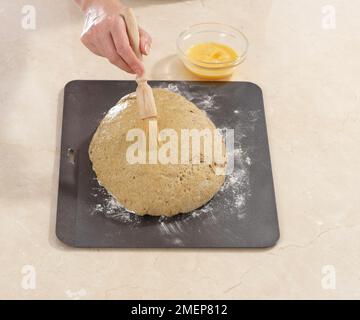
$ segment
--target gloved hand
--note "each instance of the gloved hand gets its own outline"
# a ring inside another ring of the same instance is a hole
[[[137,58],[130,45],[125,22],[122,16],[125,7],[119,0],[74,0],[78,3],[85,15],[85,23],[81,38],[82,43],[91,51],[95,54],[107,58],[113,64],[125,71],[133,74],[142,75],[144,71],[144,67],[142,61]],[[144,55],[148,55],[152,41],[150,35],[144,30],[139,27],[140,41],[140,50]]]

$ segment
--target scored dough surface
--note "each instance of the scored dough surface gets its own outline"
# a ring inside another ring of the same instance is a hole
[[[224,175],[216,175],[214,169],[220,165],[216,163],[184,164],[129,164],[126,158],[127,148],[135,142],[126,141],[127,131],[137,128],[144,128],[144,121],[139,118],[135,95],[131,94],[121,99],[116,106],[110,110],[100,124],[92,139],[89,149],[90,159],[99,182],[127,209],[140,215],[171,216],[181,213],[187,213],[200,207],[209,201],[217,192],[224,182]],[[159,133],[162,129],[169,128],[174,129],[180,138],[181,129],[215,129],[214,124],[205,114],[192,103],[180,95],[164,89],[153,89],[158,113],[157,122]]]

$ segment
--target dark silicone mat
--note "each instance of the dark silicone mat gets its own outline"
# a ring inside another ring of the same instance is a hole
[[[233,173],[227,177],[224,187],[208,204],[194,212],[169,218],[139,217],[127,212],[117,205],[102,187],[97,183],[88,155],[88,147],[94,132],[107,111],[123,96],[135,90],[135,81],[83,81],[79,80],[70,82],[65,86],[62,134],[56,236],[69,246],[80,247],[107,248],[152,247],[257,248],[274,246],[279,237],[279,231],[263,101],[261,89],[256,84],[245,82],[197,82],[175,81],[153,81],[149,83],[154,87],[162,87],[180,93],[204,110],[219,128],[231,128],[235,130],[235,167]]]

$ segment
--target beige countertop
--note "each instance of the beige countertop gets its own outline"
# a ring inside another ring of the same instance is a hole
[[[126,1],[134,7],[140,22],[153,36],[152,54],[145,61],[151,79],[193,79],[176,58],[175,38],[181,30],[194,23],[213,21],[228,23],[244,31],[250,39],[249,57],[232,79],[256,82],[263,88],[281,232],[281,238],[276,247],[265,250],[86,250],[68,248],[57,240],[54,233],[57,194],[63,87],[68,81],[76,79],[133,79],[103,59],[92,55],[79,41],[83,18],[71,0],[2,1],[0,5],[0,106],[0,298],[120,299],[129,298],[333,298],[360,298],[360,199],[359,194],[360,158],[360,33],[359,0],[244,0],[162,1],[158,0]],[[30,3],[36,10],[36,30],[22,29],[23,6]]]

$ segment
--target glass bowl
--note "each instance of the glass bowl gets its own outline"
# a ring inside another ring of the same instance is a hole
[[[200,24],[197,24],[190,27],[179,35],[177,41],[177,45],[178,55],[188,70],[201,78],[210,79],[219,79],[231,76],[235,70],[245,59],[247,54],[249,43],[247,37],[242,32],[231,26],[219,23],[204,23]],[[216,43],[227,46],[236,51],[237,57],[228,61],[216,62],[209,62],[188,57],[188,51],[192,46],[203,43]]]

